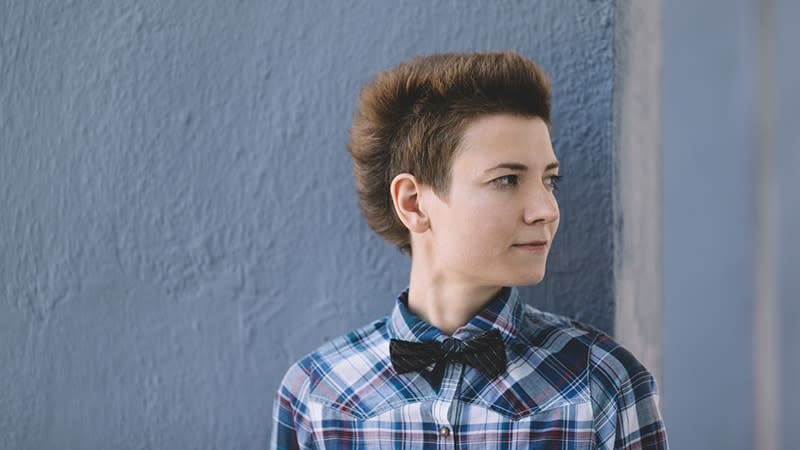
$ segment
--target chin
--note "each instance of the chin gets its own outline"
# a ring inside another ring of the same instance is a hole
[[[517,286],[534,285],[540,283],[544,278],[545,272],[542,270],[527,273],[516,276],[511,279],[507,280],[503,285],[510,286]]]

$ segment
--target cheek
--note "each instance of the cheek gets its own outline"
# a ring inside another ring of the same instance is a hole
[[[439,249],[452,255],[446,259],[456,258],[463,264],[471,265],[477,261],[486,264],[487,260],[506,252],[514,239],[521,213],[517,213],[511,198],[505,200],[496,193],[482,190],[462,190],[454,189],[451,193],[450,204],[441,210],[439,216],[444,231],[440,237],[446,248]]]
[[[476,199],[463,209],[459,223],[453,224],[455,230],[472,248],[484,255],[491,253],[501,253],[513,238],[513,233],[516,228],[515,217],[509,208],[494,202],[487,202]]]

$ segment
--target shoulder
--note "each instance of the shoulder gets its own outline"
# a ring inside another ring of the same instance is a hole
[[[320,385],[339,386],[351,385],[355,380],[363,375],[370,364],[374,365],[388,358],[388,344],[389,340],[386,328],[387,319],[383,318],[343,335],[330,340],[314,351],[306,355],[291,366],[284,376],[281,385],[281,391],[304,397],[319,389]]]
[[[529,305],[524,305],[524,311],[517,336],[516,345],[520,346],[516,351],[521,354],[534,354],[558,361],[558,366],[563,367],[571,373],[573,377],[585,372],[591,362],[590,357],[592,347],[595,341],[607,335],[596,328],[565,316],[539,310]]]
[[[540,310],[529,305],[524,305],[523,330],[527,332],[536,339],[543,339],[546,335],[551,334],[576,339],[588,345],[592,344],[593,340],[606,333],[597,328],[574,319],[564,316]]]
[[[658,409],[658,390],[654,376],[632,353],[606,333],[592,326],[573,319],[546,312],[527,306],[524,319],[524,335],[535,352],[542,352],[550,360],[558,362],[549,364],[582,380],[579,384],[587,387],[596,417],[600,434],[612,434],[612,428],[624,433],[640,426],[647,427],[649,431],[642,429],[641,435],[663,440],[663,426]],[[636,416],[635,423],[628,423]]]
[[[606,333],[598,328],[574,319],[552,313],[544,312],[530,306],[526,305],[522,333],[528,345],[548,351],[570,361],[572,367],[585,369],[589,378],[599,378],[605,389],[616,391],[637,378],[652,378],[650,372],[637,360],[635,356]]]
[[[666,448],[666,432],[659,408],[659,393],[655,378],[651,372],[630,352],[608,336],[600,335],[595,341],[591,351],[590,366],[590,391],[595,417],[595,425],[601,440],[610,445],[613,440],[616,448],[636,448],[650,446],[654,448]]]
[[[538,332],[533,332],[537,339],[555,352],[553,356],[568,373],[577,374],[581,381],[576,383],[585,387],[592,406],[593,428],[597,436],[598,448],[618,448],[623,449],[646,448],[668,448],[665,426],[659,409],[659,393],[654,376],[633,354],[607,334],[593,327],[571,319],[547,313],[535,312],[530,319],[538,324]]]
[[[655,394],[656,388],[654,378],[650,371],[629,351],[623,346],[607,335],[600,335],[595,339],[591,353],[592,378],[594,382],[607,390],[619,393],[630,389],[643,387]]]
[[[344,391],[358,376],[364,361],[374,358],[380,353],[381,342],[385,340],[385,320],[376,322],[329,341],[291,366],[284,375],[276,396],[273,414],[274,420],[272,448],[297,448],[298,444],[303,448],[313,447],[313,430],[319,418],[313,402],[316,389],[324,392],[328,397],[327,404],[333,404],[339,399],[348,397]]]

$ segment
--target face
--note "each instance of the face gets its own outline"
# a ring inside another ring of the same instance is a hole
[[[547,257],[559,223],[559,211],[554,191],[558,176],[558,164],[553,150],[547,125],[540,118],[527,118],[508,115],[492,115],[477,120],[467,127],[452,164],[450,185],[446,198],[440,198],[426,186],[420,202],[428,215],[430,229],[420,242],[429,249],[429,269],[448,278],[477,285],[510,286],[539,283],[544,276]]]

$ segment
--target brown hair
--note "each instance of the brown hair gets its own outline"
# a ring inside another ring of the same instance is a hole
[[[450,181],[450,167],[466,126],[480,116],[503,113],[540,118],[550,125],[550,84],[544,72],[533,62],[515,52],[490,53],[440,54],[413,58],[377,75],[374,80],[362,89],[350,133],[348,149],[354,163],[353,172],[361,210],[368,224],[375,232],[407,253],[411,252],[410,233],[396,215],[390,192],[391,180],[400,173],[411,173],[421,183],[432,187],[439,196],[446,199]]]

